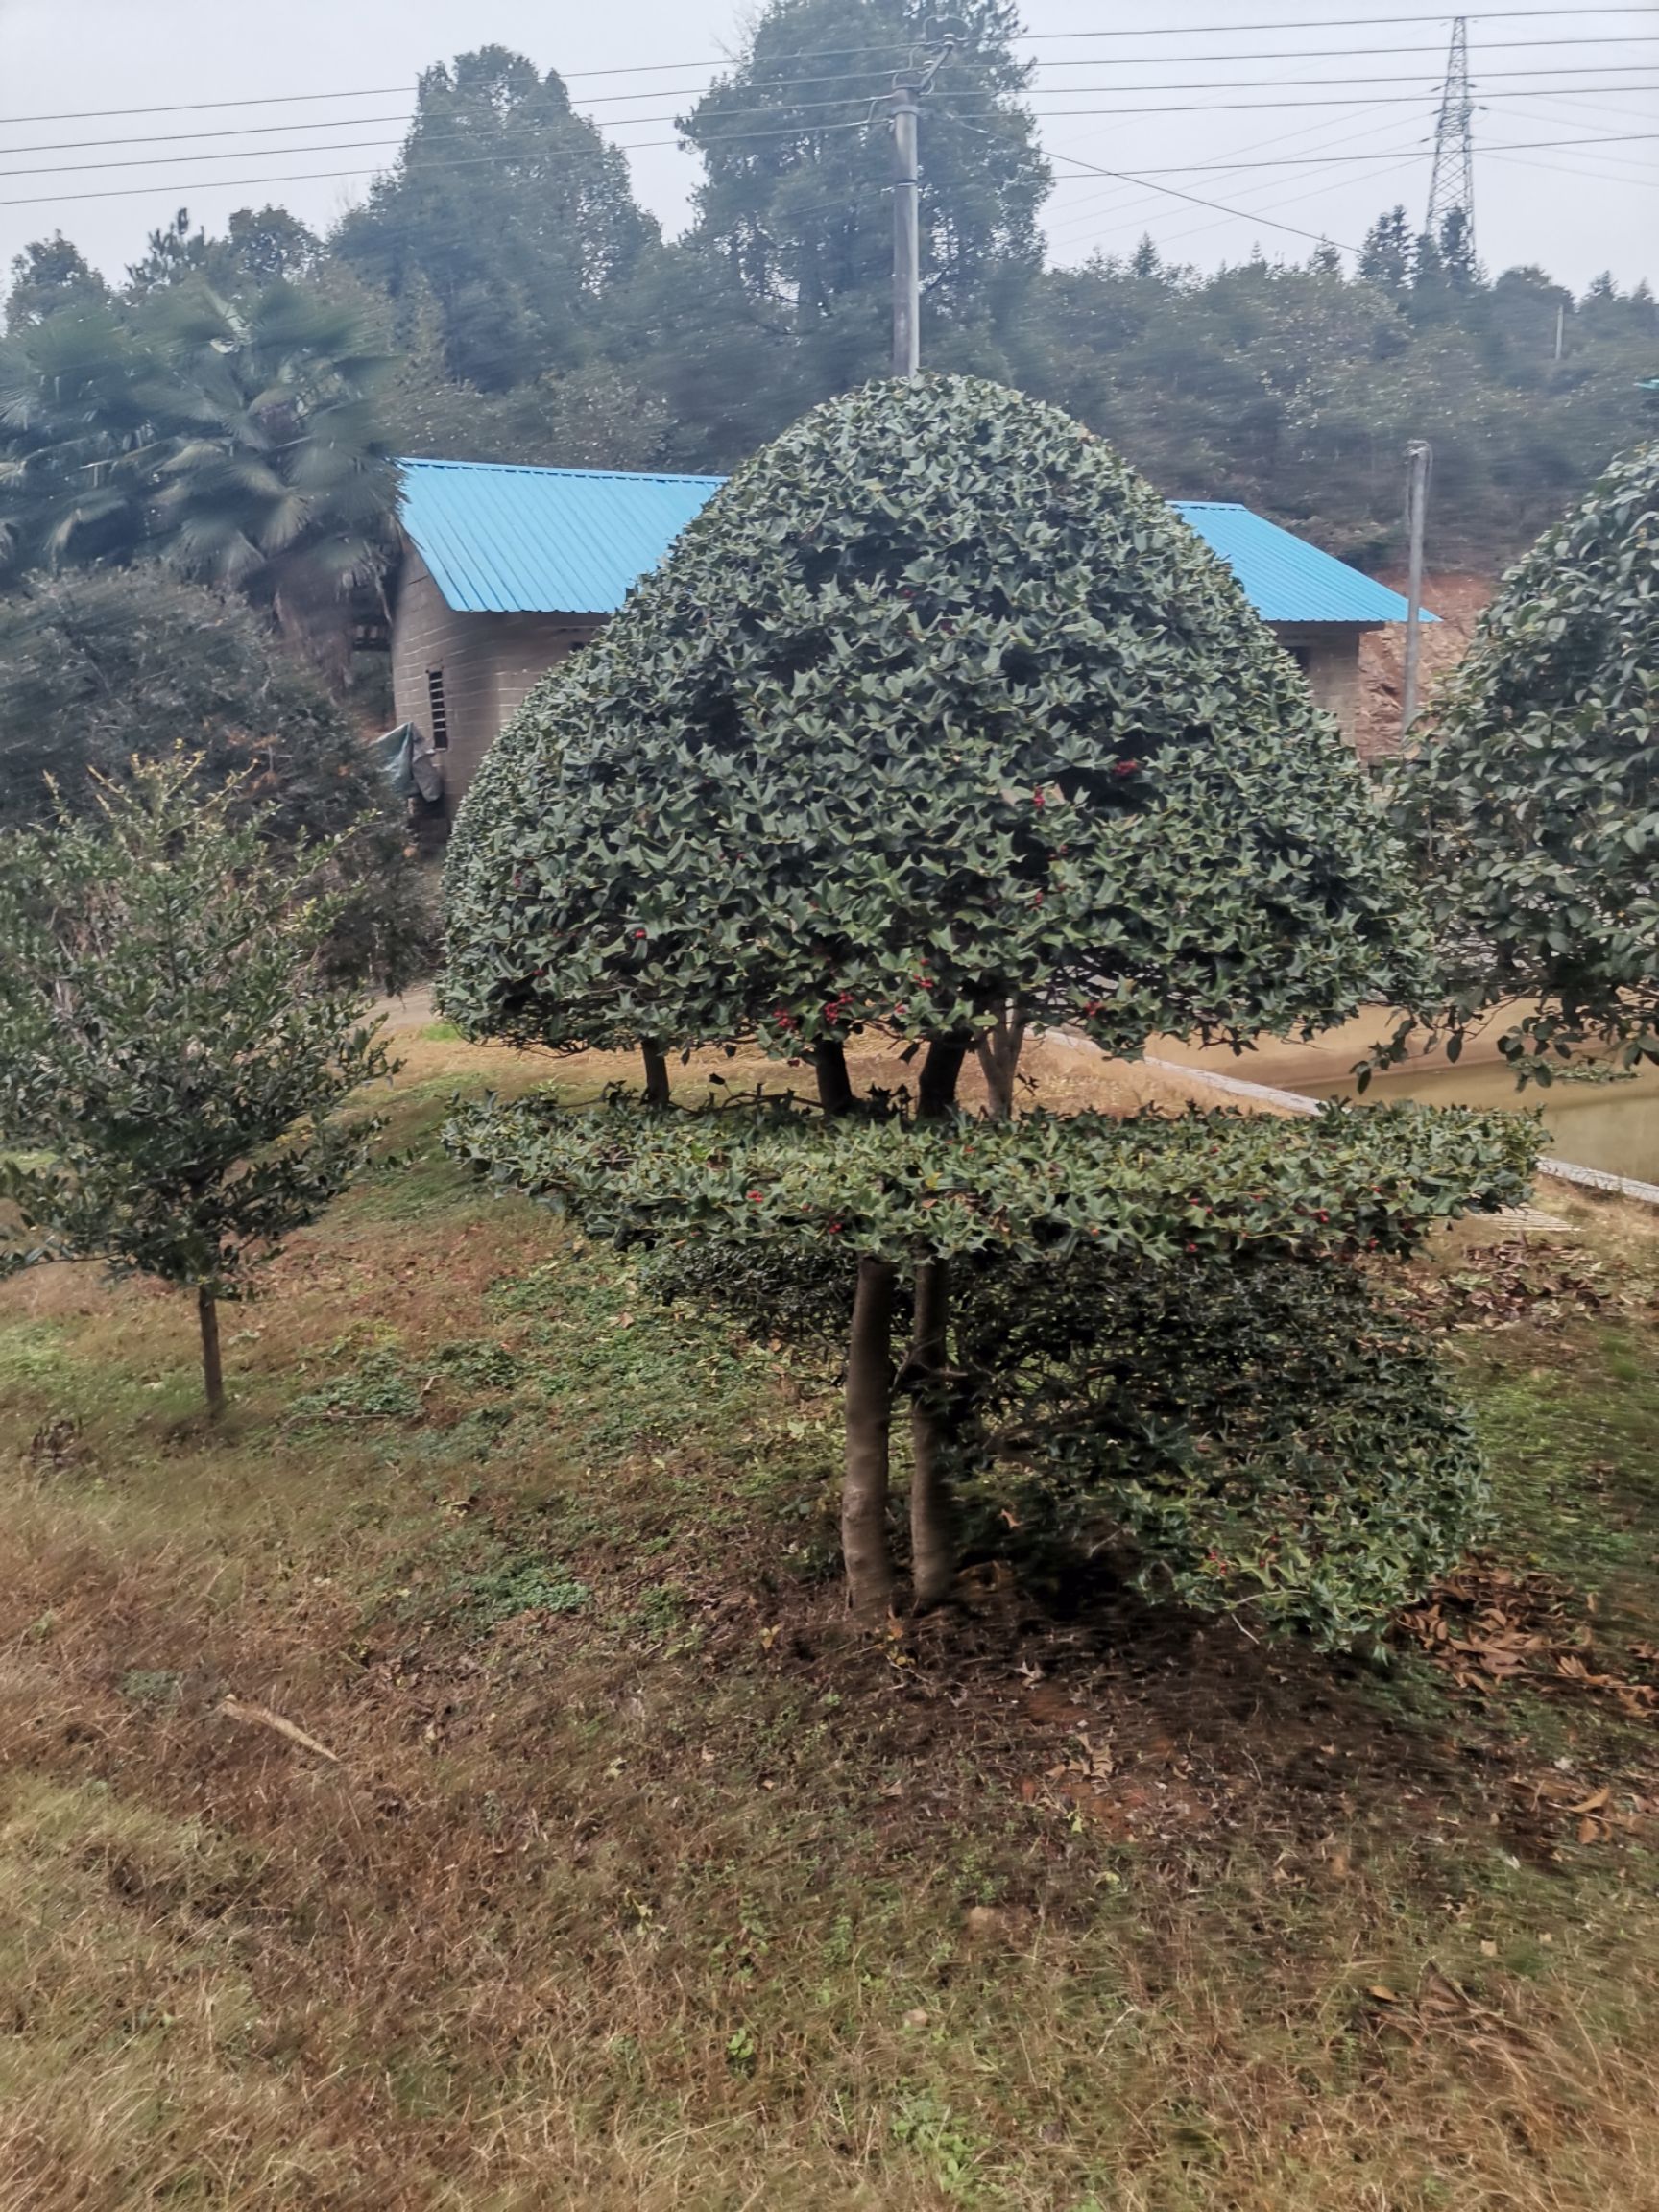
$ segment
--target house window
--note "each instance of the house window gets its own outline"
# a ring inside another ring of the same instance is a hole
[[[1305,678],[1310,675],[1312,667],[1312,648],[1305,644],[1291,644],[1286,649]]]
[[[449,738],[443,669],[428,669],[427,678],[431,741],[435,750],[448,750]]]

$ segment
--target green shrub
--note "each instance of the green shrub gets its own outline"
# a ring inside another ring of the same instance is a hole
[[[1363,1277],[1349,1265],[1264,1260],[1245,1266],[1187,1259],[1127,1273],[1094,1256],[1060,1271],[1028,1265],[964,1270],[957,1283],[958,1359],[973,1376],[973,1416],[961,1442],[979,1484],[1002,1503],[1013,1495],[1027,1534],[1044,1524],[1089,1542],[1130,1540],[1142,1587],[1206,1610],[1241,1609],[1268,1626],[1305,1631],[1323,1644],[1345,1646],[1368,1637],[1455,1561],[1486,1527],[1487,1489],[1472,1431],[1430,1351],[1400,1317],[1378,1307]]]
[[[1596,1040],[1622,1044],[1627,1062],[1659,1058],[1659,450],[1658,442],[1626,456],[1507,574],[1396,782],[1397,824],[1414,848],[1428,902],[1446,950],[1449,1000],[1439,1015],[1456,1043],[1469,1025],[1515,999],[1539,1002],[1499,1039],[1520,1070],[1549,1079],[1551,1054]]]
[[[1112,449],[1053,408],[968,377],[878,384],[817,408],[735,474],[596,642],[542,684],[491,750],[464,803],[447,857],[445,1012],[469,1032],[564,1046],[724,1042],[751,1033],[788,1052],[873,1019],[906,1036],[974,1041],[1005,1020],[1066,1020],[1114,1049],[1136,1049],[1153,1031],[1204,1029],[1230,1036],[1328,1023],[1410,981],[1418,950],[1408,887],[1358,764],[1224,566]]]

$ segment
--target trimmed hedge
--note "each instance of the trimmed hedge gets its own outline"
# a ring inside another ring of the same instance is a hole
[[[1358,766],[1226,568],[1112,449],[1055,409],[972,378],[880,383],[818,407],[735,474],[599,638],[542,684],[499,737],[469,789],[448,852],[445,1010],[469,1034],[568,1047],[653,1042],[667,1048],[755,1034],[782,1053],[878,1021],[902,1035],[973,1041],[1006,1012],[1072,1024],[1114,1051],[1133,1051],[1159,1029],[1243,1036],[1317,1028],[1420,985],[1424,939],[1403,866]]]
[[[698,1236],[772,1246],[813,1257],[844,1251],[899,1264],[991,1252],[1036,1262],[1098,1249],[1123,1265],[1262,1250],[1305,1259],[1365,1250],[1407,1254],[1436,1222],[1526,1202],[1542,1135],[1534,1118],[1407,1105],[1355,1109],[1332,1103],[1314,1119],[1293,1122],[1230,1111],[1133,1117],[1031,1115],[1011,1122],[826,1121],[784,1105],[661,1111],[631,1105],[573,1111],[538,1098],[462,1109],[445,1131],[450,1149],[484,1174],[575,1212],[590,1234],[625,1242]]]
[[[1659,1059],[1659,442],[1627,455],[1507,574],[1466,656],[1436,701],[1425,738],[1396,779],[1396,823],[1415,847],[1427,900],[1446,950],[1450,999],[1440,1018],[1455,1034],[1508,999],[1536,998],[1543,1003],[1499,1040],[1521,1070],[1549,1078],[1547,1053],[1595,1040],[1623,1043],[1627,1061]]]

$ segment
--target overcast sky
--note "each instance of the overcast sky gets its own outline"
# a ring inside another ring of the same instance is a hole
[[[419,68],[473,45],[503,42],[567,75],[575,97],[630,154],[637,193],[672,231],[685,223],[697,166],[672,143],[672,117],[739,42],[746,11],[730,0],[617,0],[577,8],[560,0],[284,0],[276,9],[226,0],[0,0],[0,258],[60,227],[112,276],[141,251],[145,233],[181,205],[214,228],[237,206],[276,201],[322,228],[365,190],[368,177],[300,174],[367,170],[391,158]],[[1170,255],[1209,267],[1252,252],[1303,258],[1320,234],[1352,247],[1380,208],[1403,200],[1416,224],[1426,202],[1437,87],[1451,18],[1395,0],[1025,0],[1026,51],[1040,62],[1033,97],[1058,181],[1046,217],[1056,261],[1130,249],[1144,230]],[[1577,290],[1609,266],[1623,287],[1659,272],[1659,0],[1616,11],[1531,3],[1468,16],[1477,104],[1477,243],[1490,269],[1534,260]],[[90,117],[84,111],[256,100],[273,105]],[[1062,156],[1109,169],[1161,173],[1143,185],[1092,175]],[[1249,212],[1238,217],[1169,195],[1173,190]],[[298,106],[274,103],[314,92],[343,95]]]

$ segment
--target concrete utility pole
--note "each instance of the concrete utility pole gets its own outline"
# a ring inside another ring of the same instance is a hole
[[[926,62],[896,77],[892,95],[894,232],[893,373],[901,378],[917,374],[920,364],[920,319],[919,132],[920,101],[956,47],[954,32],[944,34],[942,41]]]
[[[1407,447],[1408,473],[1407,509],[1409,545],[1407,626],[1402,717],[1402,735],[1408,733],[1417,712],[1419,683],[1421,630],[1421,604],[1427,502],[1432,452],[1427,442],[1413,441]]]
[[[1558,301],[1555,328],[1553,358],[1558,362],[1562,359],[1564,348],[1565,315],[1565,304]]]
[[[917,374],[920,363],[919,166],[919,86],[902,83],[893,95],[894,173],[893,373],[901,378]]]

